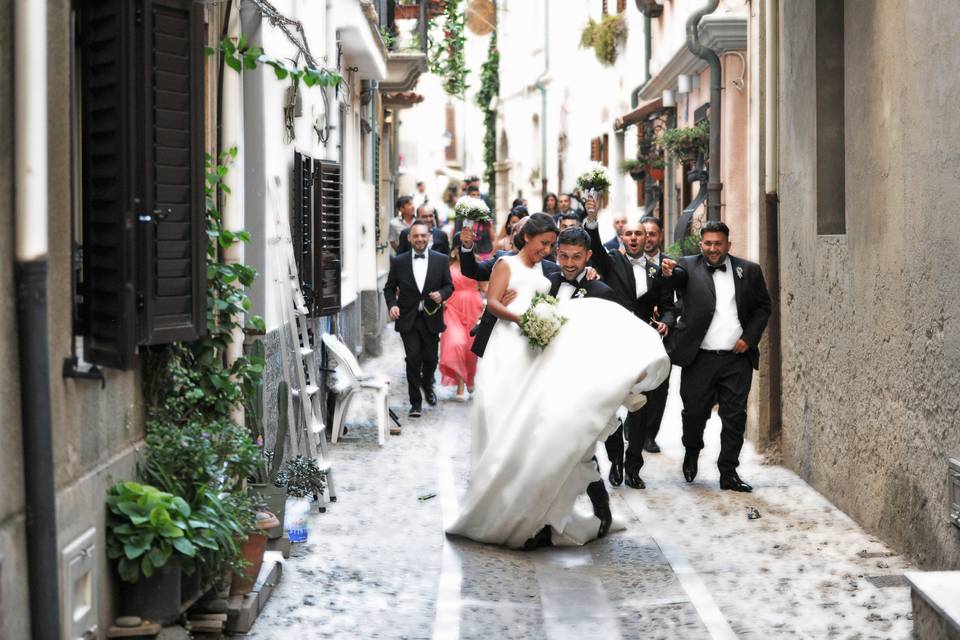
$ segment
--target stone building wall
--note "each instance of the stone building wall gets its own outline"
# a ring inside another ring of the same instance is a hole
[[[932,0],[919,5],[903,1],[846,0],[844,18],[844,97],[846,234],[817,236],[817,96],[814,0],[781,2],[780,191],[781,300],[783,319],[783,451],[784,461],[866,528],[913,557],[924,568],[960,568],[960,531],[948,524],[947,455],[960,455],[960,394],[960,280],[954,272],[960,241],[955,208],[960,199],[960,121],[955,116],[960,100],[960,80],[948,62],[960,58],[956,5],[949,0]]]

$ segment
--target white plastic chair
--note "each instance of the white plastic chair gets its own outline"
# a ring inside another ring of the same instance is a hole
[[[388,417],[388,406],[389,380],[377,375],[365,375],[352,351],[334,335],[323,333],[322,338],[323,342],[336,362],[337,383],[336,387],[337,397],[331,433],[332,443],[336,443],[343,434],[349,407],[356,392],[367,390],[372,391],[376,394],[378,437],[379,446],[384,446]]]

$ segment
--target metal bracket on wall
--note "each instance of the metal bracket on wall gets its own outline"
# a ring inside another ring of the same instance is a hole
[[[101,389],[105,389],[106,381],[102,371],[94,364],[83,363],[88,366],[81,367],[78,356],[64,358],[63,367],[63,378],[70,378],[92,380],[99,380],[101,383]]]

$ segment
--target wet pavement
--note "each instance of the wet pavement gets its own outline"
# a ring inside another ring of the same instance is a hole
[[[739,472],[754,488],[752,495],[720,491],[714,461],[719,450],[719,421],[711,420],[696,482],[688,486],[681,476],[680,406],[675,383],[660,436],[661,454],[645,455],[645,491],[623,487],[611,489],[612,507],[628,528],[584,547],[521,552],[444,537],[442,522],[452,520],[469,478],[470,436],[469,405],[452,401],[453,389],[441,390],[439,403],[418,420],[408,420],[402,349],[397,334],[387,331],[384,356],[361,363],[365,370],[392,378],[391,405],[403,421],[403,433],[378,447],[371,403],[358,399],[351,409],[349,432],[331,451],[339,501],[311,516],[309,542],[295,546],[281,582],[248,637],[260,639],[319,638],[544,638],[665,639],[782,638],[907,639],[911,632],[909,589],[901,574],[911,567],[788,470],[764,463],[748,444]],[[603,467],[606,457],[601,446],[597,453]]]

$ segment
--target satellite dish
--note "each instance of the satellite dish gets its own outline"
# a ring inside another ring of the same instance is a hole
[[[496,21],[495,8],[492,0],[469,0],[466,15],[466,23],[469,30],[474,34],[480,36],[488,35],[494,30]]]

